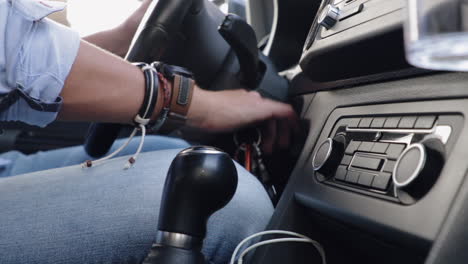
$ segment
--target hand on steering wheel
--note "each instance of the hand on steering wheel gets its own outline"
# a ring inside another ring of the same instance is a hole
[[[225,64],[229,56],[231,48],[216,30],[224,18],[224,14],[213,4],[206,0],[160,0],[156,2],[146,0],[141,7],[127,22],[131,25],[136,25],[138,21],[142,20],[142,14],[148,9],[137,32],[127,57],[129,61],[150,63],[154,61],[163,60],[168,63],[188,68],[194,73],[196,81],[205,88],[222,87],[226,89],[239,86],[236,78],[237,74],[236,70],[225,70],[230,66]],[[277,127],[284,128],[281,133],[277,133],[280,137],[280,146],[285,146],[289,141],[289,128],[297,129],[295,114],[290,106],[267,99],[263,99],[257,92],[249,92],[242,90],[234,90],[213,92],[196,89],[194,101],[192,102],[189,125],[211,131],[232,131],[251,124],[269,120],[280,120]],[[120,124],[101,124],[92,125],[86,144],[86,152],[93,157],[99,157],[105,155],[119,134]],[[264,86],[273,87],[269,93],[273,91],[282,91],[287,94],[279,85],[287,88],[287,81],[278,76],[274,66],[271,65],[266,69],[278,78],[264,78],[273,82],[264,82]],[[265,152],[271,152],[272,144],[265,147]],[[265,142],[275,142],[267,137]]]

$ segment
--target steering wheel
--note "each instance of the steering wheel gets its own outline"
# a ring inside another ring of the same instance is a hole
[[[239,81],[239,63],[231,47],[218,32],[218,28],[223,22],[225,15],[214,4],[207,0],[153,0],[146,13],[135,35],[126,60],[133,62],[143,62],[150,63],[156,61],[162,61],[166,63],[184,67],[193,72],[196,82],[202,87],[213,90],[238,88],[242,86]],[[117,124],[96,123],[91,126],[85,145],[86,152],[93,157],[99,157],[106,154],[117,137],[123,125]],[[285,100],[287,96],[287,81],[278,76],[276,69],[267,57],[260,54],[260,58],[266,69],[262,79],[257,88],[262,95],[278,100]]]

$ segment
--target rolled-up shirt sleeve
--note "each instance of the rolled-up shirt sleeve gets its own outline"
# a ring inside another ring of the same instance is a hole
[[[0,0],[0,121],[21,121],[29,124],[43,127],[55,120],[62,103],[60,94],[78,52],[80,41],[78,33],[46,18],[51,13],[63,10],[65,3],[48,1],[28,0]]]

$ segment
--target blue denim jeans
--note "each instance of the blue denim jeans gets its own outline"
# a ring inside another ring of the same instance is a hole
[[[82,162],[88,158],[81,146],[45,152],[27,156],[12,152],[0,155],[0,158],[13,158],[14,162],[2,172],[0,180],[0,263],[140,263],[148,251],[156,235],[158,215],[163,185],[169,165],[181,148],[189,145],[184,141],[159,137],[148,137],[145,147],[145,151],[167,148],[163,150],[142,153],[134,167],[128,170],[122,170],[126,157],[116,158],[93,168],[83,169],[79,165],[68,166]],[[236,164],[239,176],[238,188],[232,201],[224,208],[217,212],[209,219],[207,235],[203,248],[203,252],[210,263],[227,263],[234,248],[242,239],[251,234],[263,230],[272,214],[273,208],[262,186],[252,175]],[[122,155],[131,154],[136,150],[137,140]]]

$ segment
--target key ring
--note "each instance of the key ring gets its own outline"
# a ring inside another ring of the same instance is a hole
[[[233,137],[234,142],[235,144],[240,150],[245,151],[245,144],[239,144],[238,133],[239,132],[236,132]],[[256,142],[252,144],[258,145],[259,147],[262,142],[262,136],[261,131],[257,128],[255,128],[256,133],[258,138]]]

